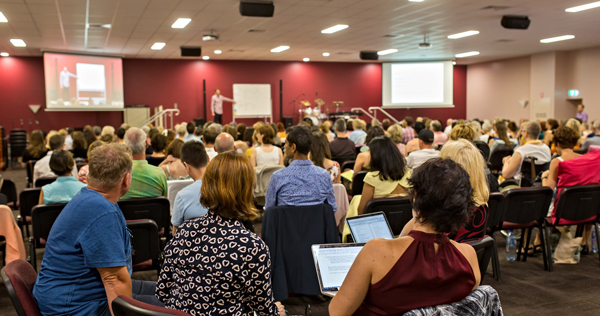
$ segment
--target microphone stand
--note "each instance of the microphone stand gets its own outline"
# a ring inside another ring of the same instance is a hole
[[[289,103],[293,103],[293,111],[295,114],[296,106],[296,101],[301,97],[305,95],[305,93],[304,92],[299,95],[291,102]],[[301,118],[298,120],[300,121],[303,119]],[[300,118],[300,115],[299,116]]]

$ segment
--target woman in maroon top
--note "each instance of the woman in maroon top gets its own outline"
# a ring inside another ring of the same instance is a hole
[[[329,306],[329,315],[398,315],[413,309],[456,302],[462,300],[480,284],[480,274],[476,253],[470,245],[457,243],[448,239],[447,234],[458,230],[469,217],[468,209],[474,209],[473,193],[468,174],[460,165],[450,159],[435,158],[426,162],[415,171],[410,181],[413,185],[415,222],[412,230],[408,236],[392,240],[376,239],[369,241],[357,257],[341,287]],[[441,173],[446,177],[440,178]]]

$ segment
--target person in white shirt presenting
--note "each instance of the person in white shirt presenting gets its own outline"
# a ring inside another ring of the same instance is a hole
[[[62,97],[63,101],[69,101],[70,99],[69,91],[70,83],[70,77],[77,78],[79,78],[74,74],[73,74],[68,71],[66,65],[61,72],[60,75],[60,87],[62,91]]]
[[[215,89],[215,93],[212,97],[211,104],[211,108],[212,114],[214,117],[214,122],[217,123],[222,124],[222,119],[223,109],[222,105],[224,100],[225,101],[232,102],[233,104],[237,103],[234,100],[223,96],[220,93],[220,89]]]

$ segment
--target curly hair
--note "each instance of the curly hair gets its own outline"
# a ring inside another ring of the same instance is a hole
[[[553,140],[563,149],[573,149],[577,145],[579,138],[579,134],[573,129],[569,127],[563,126],[555,130],[553,134],[554,136]]]
[[[460,124],[455,126],[452,130],[449,138],[451,140],[466,139],[471,141],[475,139],[476,134],[474,129],[470,126],[466,124]]]

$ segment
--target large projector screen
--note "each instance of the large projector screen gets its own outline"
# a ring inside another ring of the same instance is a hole
[[[441,61],[437,62],[414,62],[382,63],[382,100],[384,108],[421,108],[444,107],[454,107],[453,102],[453,66],[451,61]]]
[[[124,107],[122,58],[50,53],[44,53],[44,63],[46,98],[46,109],[58,111],[85,110],[91,111],[114,110],[122,110]]]

